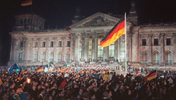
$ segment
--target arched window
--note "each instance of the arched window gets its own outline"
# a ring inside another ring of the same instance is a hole
[[[19,46],[21,48],[23,48],[23,41],[20,41]]]
[[[159,58],[159,52],[158,51],[154,51],[153,54],[153,64],[155,65],[159,65],[159,60],[160,56]]]
[[[141,64],[147,64],[147,52],[145,51],[144,50],[141,54]]]
[[[172,65],[172,55],[171,51],[166,51],[165,55],[166,61],[166,63],[164,64],[168,65]]]

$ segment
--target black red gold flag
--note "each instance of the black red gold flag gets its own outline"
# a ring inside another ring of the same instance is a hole
[[[113,43],[121,36],[124,34],[125,34],[125,21],[123,17],[114,27],[110,30],[100,42],[101,47],[100,45],[99,50],[100,48],[108,46]]]

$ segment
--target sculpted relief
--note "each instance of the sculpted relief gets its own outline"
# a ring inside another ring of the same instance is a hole
[[[94,18],[90,21],[79,26],[77,27],[90,27],[103,26],[114,26],[116,23],[117,22],[111,21],[110,20],[106,18],[101,16],[98,16]]]

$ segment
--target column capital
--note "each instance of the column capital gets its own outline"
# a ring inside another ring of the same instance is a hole
[[[92,33],[92,37],[95,38],[99,37],[98,36],[97,33]]]
[[[166,34],[164,33],[160,33],[160,36],[164,36]]]
[[[148,38],[153,36],[153,34],[148,34]]]

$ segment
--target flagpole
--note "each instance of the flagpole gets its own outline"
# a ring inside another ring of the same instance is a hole
[[[126,25],[126,11],[125,13],[125,59],[126,57],[125,62],[125,73],[127,73],[127,63],[128,59],[127,52],[127,38]]]

